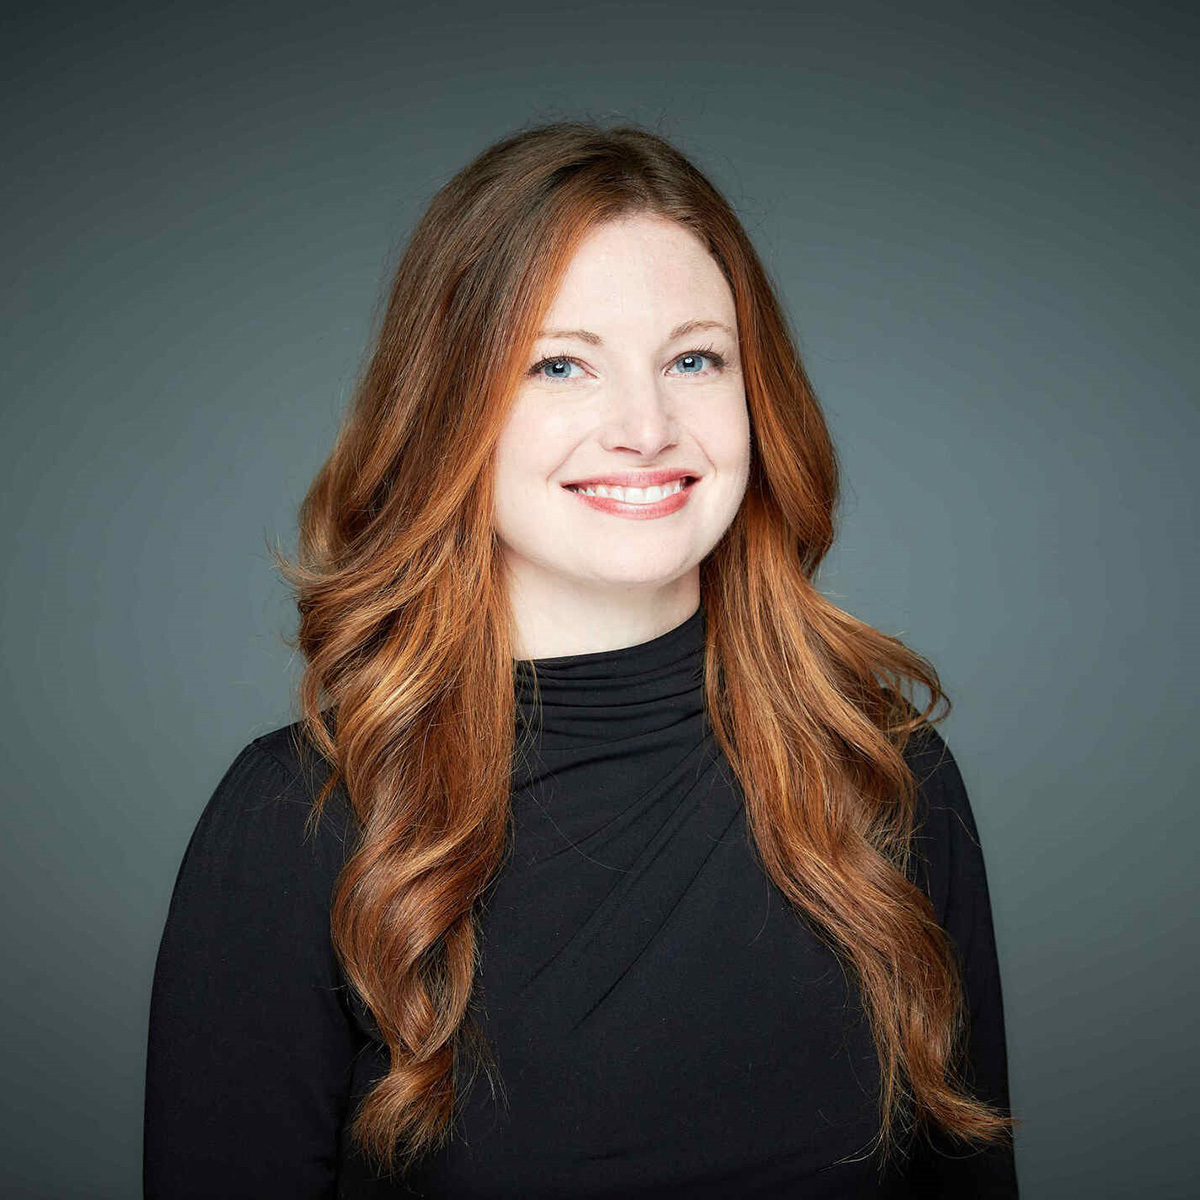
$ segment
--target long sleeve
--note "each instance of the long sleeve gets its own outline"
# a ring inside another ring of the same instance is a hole
[[[923,824],[916,843],[925,873],[923,880],[944,928],[948,931],[961,958],[970,1021],[966,1069],[967,1083],[978,1098],[1008,1110],[1009,1104],[1006,1040],[1001,983],[985,864],[976,822],[959,768],[950,750],[935,730],[927,727],[912,760],[922,791]],[[913,1194],[928,1198],[951,1197],[1009,1198],[1019,1196],[1013,1145],[1006,1141],[977,1152],[940,1134],[916,1153],[909,1172]]]
[[[255,740],[238,753],[203,810],[179,868],[158,953],[151,995],[144,1123],[144,1187],[147,1200],[284,1196],[297,1200],[335,1196],[340,1130],[349,1100],[352,1062],[362,1043],[344,1004],[344,988],[328,935],[331,888],[344,859],[345,826],[324,812],[314,835],[304,840],[311,798],[298,773]]]

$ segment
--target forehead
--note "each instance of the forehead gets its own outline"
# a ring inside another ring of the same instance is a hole
[[[590,329],[606,320],[615,325],[649,319],[674,325],[686,319],[707,318],[734,324],[734,299],[722,271],[699,238],[678,223],[662,218],[639,215],[603,224],[589,231],[575,252],[552,301],[542,328],[587,324]]]

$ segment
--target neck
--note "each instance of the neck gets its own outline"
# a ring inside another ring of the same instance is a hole
[[[646,642],[684,623],[700,606],[698,572],[652,592],[642,587],[600,587],[580,590],[558,587],[534,593],[529,588],[510,588],[513,657],[517,659],[538,659],[618,649]]]

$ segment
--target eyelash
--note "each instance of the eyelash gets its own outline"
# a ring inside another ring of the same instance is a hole
[[[677,362],[684,357],[695,356],[705,357],[711,360],[718,372],[724,369],[727,364],[726,359],[716,351],[712,345],[686,351],[677,356],[673,363]],[[578,359],[565,355],[550,355],[539,360],[528,370],[528,375],[532,377],[537,376],[546,365],[557,362],[568,362],[582,366]]]

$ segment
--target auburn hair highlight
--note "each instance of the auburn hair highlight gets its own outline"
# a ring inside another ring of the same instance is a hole
[[[909,737],[950,713],[935,669],[923,656],[832,604],[813,582],[834,540],[840,469],[829,431],[768,275],[730,204],[682,153],[654,131],[582,121],[558,121],[519,131],[489,147],[438,191],[404,246],[342,427],[300,506],[297,559],[271,552],[295,594],[300,621],[293,644],[307,663],[296,694],[304,735],[329,770],[309,816],[315,822],[334,787],[343,785],[357,823],[357,843],[334,887],[330,933],[342,971],[385,1039],[391,1063],[354,1113],[349,1132],[358,1149],[392,1173],[449,1142],[466,1072],[495,1066],[470,1003],[479,957],[476,902],[505,862],[516,721],[514,630],[493,523],[492,456],[541,324],[576,248],[594,226],[638,213],[678,222],[705,244],[732,289],[751,432],[751,471],[744,500],[732,524],[699,568],[706,627],[705,702],[714,733],[743,791],[749,827],[764,871],[857,980],[881,1065],[879,1150],[886,1159],[911,1135],[937,1129],[975,1147],[1012,1137],[1013,1117],[971,1095],[962,1075],[968,1021],[956,953],[925,892],[909,877],[918,787],[902,752]],[[930,696],[920,711],[913,697],[919,684]]]

